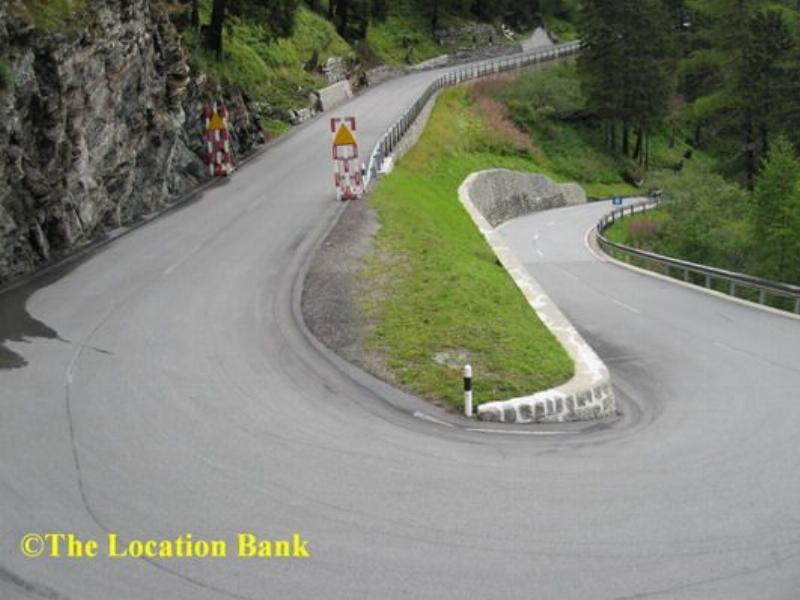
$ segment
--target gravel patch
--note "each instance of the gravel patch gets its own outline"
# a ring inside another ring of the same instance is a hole
[[[373,250],[375,234],[381,229],[375,212],[364,198],[350,203],[336,224],[317,251],[306,277],[301,302],[302,313],[306,324],[315,337],[341,357],[387,382],[394,383],[393,378],[380,357],[366,352],[364,343],[371,329],[371,323],[361,309],[358,299],[359,287],[358,273],[362,266],[364,258]]]

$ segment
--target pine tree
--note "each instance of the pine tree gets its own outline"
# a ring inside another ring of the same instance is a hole
[[[609,145],[617,150],[617,130],[621,132],[620,149],[623,154],[638,160],[647,167],[649,136],[667,113],[670,99],[674,91],[676,66],[675,48],[670,29],[669,15],[660,0],[586,0],[583,5],[579,28],[584,50],[579,58],[579,69],[583,88],[589,100],[590,107],[604,124]],[[636,136],[635,145],[631,146],[631,134]]]
[[[784,123],[798,112],[797,93],[799,88],[796,75],[798,66],[797,46],[789,30],[783,10],[764,0],[692,0],[689,5],[695,12],[698,24],[694,33],[696,46],[685,63],[686,81],[683,88],[699,90],[690,100],[694,101],[696,128],[709,127],[716,132],[717,142],[731,157],[729,163],[735,171],[742,172],[745,183],[752,189],[760,161],[769,150],[771,138],[775,132],[785,131]]]
[[[785,137],[781,136],[775,140],[769,153],[762,166],[753,195],[753,209],[751,218],[760,267],[760,271],[770,278],[783,281],[800,283],[800,161],[791,143]]]
[[[206,48],[214,52],[218,58],[222,58],[223,52],[223,39],[224,25],[228,15],[235,15],[245,17],[263,23],[271,35],[278,37],[287,37],[293,33],[296,13],[298,8],[299,0],[213,0],[211,22],[206,28],[204,43]]]

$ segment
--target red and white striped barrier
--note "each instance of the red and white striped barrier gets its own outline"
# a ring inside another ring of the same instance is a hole
[[[230,136],[228,124],[228,111],[224,104],[219,105],[215,102],[212,106],[206,105],[204,109],[205,120],[204,139],[206,143],[209,169],[211,176],[227,176],[234,170],[230,148]]]
[[[354,117],[343,118],[331,118],[331,132],[335,134],[332,146],[332,155],[334,162],[334,179],[337,190],[337,198],[342,201],[355,200],[363,194],[364,188],[364,169],[357,164],[359,155],[357,141],[354,135],[357,127]]]

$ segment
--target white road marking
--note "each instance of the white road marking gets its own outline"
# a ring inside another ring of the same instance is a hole
[[[620,301],[613,298],[611,298],[612,302],[627,310],[636,314],[640,315],[643,313],[637,309]]]
[[[414,417],[441,425],[451,428],[455,427],[454,425],[421,412],[417,411],[413,413]]]
[[[508,435],[523,435],[546,436],[571,435],[579,434],[581,432],[575,431],[531,431],[509,430],[501,430],[481,428],[468,428],[467,431],[473,432],[490,433]]]
[[[603,255],[600,254],[593,249],[589,241],[591,234],[596,230],[596,226],[591,226],[587,231],[584,237],[584,245],[591,255],[601,262],[607,262],[607,258]]]

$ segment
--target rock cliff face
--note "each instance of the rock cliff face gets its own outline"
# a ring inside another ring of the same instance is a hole
[[[13,75],[13,84],[0,91],[0,283],[19,276],[99,235],[164,206],[178,194],[208,176],[203,157],[201,109],[204,102],[213,95],[229,101],[235,152],[241,153],[260,140],[259,114],[243,94],[227,90],[209,90],[201,74],[191,74],[180,36],[158,0],[89,0],[79,30],[71,34],[44,33],[33,28],[12,3],[0,2],[0,59]]]

